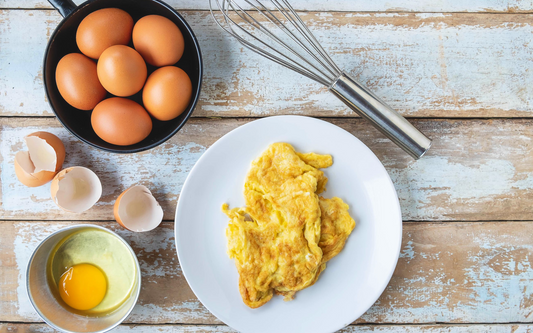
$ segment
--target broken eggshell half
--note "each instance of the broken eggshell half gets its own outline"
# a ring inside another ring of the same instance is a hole
[[[126,229],[137,232],[141,232],[153,230],[155,228],[160,224],[163,218],[163,210],[157,201],[147,187],[140,185],[136,185],[123,192],[117,199],[114,206],[114,215],[117,222]]]
[[[36,132],[24,137],[28,151],[19,151],[15,156],[14,164],[17,177],[21,183],[29,187],[37,187],[45,184],[52,180],[59,170],[61,170],[65,157],[65,147],[61,140],[53,134],[46,132]]]
[[[102,194],[102,185],[97,175],[88,168],[76,166],[67,168],[59,172],[52,181],[51,186],[51,197],[58,207],[67,212],[80,213],[85,211],[92,207],[100,198]]]

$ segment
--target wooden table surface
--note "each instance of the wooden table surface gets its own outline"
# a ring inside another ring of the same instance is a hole
[[[435,140],[432,148],[425,158],[415,162],[316,83],[293,74],[249,52],[220,31],[209,16],[206,0],[169,0],[184,16],[196,33],[203,52],[205,74],[200,102],[188,124],[170,141],[151,151],[130,155],[108,154],[90,147],[71,136],[54,117],[45,98],[41,64],[47,40],[62,17],[43,0],[0,0],[0,332],[52,332],[32,309],[25,291],[25,268],[30,255],[40,240],[60,228],[77,223],[96,223],[116,231],[128,241],[137,253],[143,274],[143,285],[138,305],[117,332],[233,332],[203,307],[189,288],[178,263],[174,245],[173,222],[176,201],[189,170],[208,147],[226,133],[258,117],[283,114],[318,116],[347,130],[367,144],[386,167],[398,191],[404,220],[403,243],[395,274],[382,296],[363,316],[342,332],[489,332],[494,333],[533,332],[533,0],[394,0],[292,0],[294,5],[338,64],[354,75]],[[61,212],[49,199],[49,185],[28,189],[17,181],[13,166],[14,154],[24,148],[23,136],[39,129],[57,134],[65,142],[67,154],[64,166],[84,165],[98,173],[104,185],[102,200],[89,211],[79,215]],[[163,206],[165,223],[150,233],[136,234],[120,228],[113,219],[112,204],[125,188],[140,183],[149,187]]]

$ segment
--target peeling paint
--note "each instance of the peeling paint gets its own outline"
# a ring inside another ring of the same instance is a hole
[[[455,14],[429,13],[303,13],[302,15],[318,39],[339,66],[365,84],[392,106],[407,116],[430,117],[530,116],[533,103],[533,72],[529,71],[533,63],[533,44],[527,42],[533,33],[533,26],[527,15]],[[278,114],[302,114],[328,116],[354,116],[353,112],[320,85],[256,55],[217,28],[208,12],[187,11],[182,13],[194,28],[203,52],[205,72],[200,102],[193,116],[250,116],[257,117]],[[35,116],[52,114],[45,97],[40,71],[41,61],[47,39],[46,32],[54,28],[62,18],[56,11],[16,11],[0,11],[0,22],[4,22],[5,33],[0,36],[0,62],[9,64],[0,68],[0,113],[4,115]],[[326,1],[323,6],[333,6],[336,2]],[[343,1],[343,6],[351,7]],[[24,38],[28,33],[32,38]]]
[[[512,333],[530,333],[533,329],[533,325],[528,324],[482,325],[451,325],[441,324],[439,325],[365,325],[349,326],[337,332],[342,333],[409,333]],[[175,333],[209,333],[213,332],[228,333],[236,333],[236,331],[227,326],[215,326],[203,325],[199,326],[185,325],[120,325],[112,331],[120,333],[140,333],[144,332]],[[30,332],[49,333],[56,332],[51,328],[42,324],[8,324],[4,325],[0,324],[0,330],[4,327],[7,332]]]
[[[531,310],[529,300],[533,298],[533,291],[530,287],[533,280],[533,270],[532,266],[533,248],[530,237],[533,226],[530,222],[518,223],[508,226],[504,223],[448,223],[429,224],[424,227],[417,223],[404,224],[404,243],[395,274],[385,292],[378,301],[358,322],[405,322],[406,318],[417,318],[417,322],[504,322],[525,321]],[[413,255],[407,255],[412,251]]]
[[[209,146],[231,130],[250,121],[241,119],[192,120],[173,138],[161,146],[142,154],[120,155],[102,152],[84,145],[65,131],[52,119],[26,119],[8,118],[0,128],[0,210],[5,218],[16,218],[23,215],[27,218],[43,219],[113,220],[112,206],[120,193],[131,185],[142,184],[150,188],[163,208],[166,220],[173,220],[176,202],[187,175],[195,163]],[[433,147],[423,159],[414,161],[386,138],[382,137],[372,126],[360,119],[328,120],[352,133],[364,142],[380,159],[389,173],[398,193],[403,217],[406,221],[421,220],[533,220],[533,156],[529,153],[533,137],[533,120],[416,120],[412,122],[434,140]],[[39,129],[55,133],[65,142],[67,154],[65,167],[78,165],[87,167],[95,171],[105,185],[103,196],[97,205],[83,214],[68,214],[59,210],[49,198],[49,185],[37,188],[28,188],[19,183],[14,173],[13,162],[15,153],[24,148],[21,144],[23,136]]]
[[[393,11],[450,12],[516,12],[529,11],[533,10],[533,3],[529,0],[472,0],[460,1],[456,0],[450,1],[421,1],[399,0],[395,1],[381,0],[367,1],[363,2],[347,0],[291,0],[291,4],[296,10],[315,11]],[[51,8],[47,2],[40,0],[2,0],[1,5],[8,8]],[[190,0],[168,0],[167,3],[177,9],[195,9],[208,10],[209,8],[207,3]],[[79,4],[83,1],[76,0],[75,3]]]
[[[36,131],[44,130],[55,134],[63,141],[67,153],[63,168],[71,166],[84,166],[95,171],[104,185],[101,199],[92,209],[112,205],[120,193],[131,186],[141,184],[149,188],[166,212],[173,211],[182,186],[190,170],[206,148],[194,142],[185,142],[179,145],[163,144],[160,149],[165,149],[164,155],[154,150],[138,154],[119,154],[105,153],[90,147],[75,139],[63,128],[46,128],[29,126],[25,129],[6,127],[0,131],[0,151],[3,158],[0,163],[1,199],[0,207],[5,211],[10,211],[13,216],[25,214],[35,214],[45,211],[51,211],[59,215],[63,214],[54,204],[50,198],[50,184],[35,188],[24,187],[17,179],[13,166],[15,154],[21,149],[26,150],[21,144],[24,136]],[[113,219],[112,209],[106,215],[107,219]],[[85,213],[78,215],[70,215],[79,217],[89,213]],[[165,219],[174,219],[167,214]]]
[[[533,222],[500,223],[494,222],[479,222],[467,223],[457,222],[453,223],[404,223],[404,239],[398,265],[391,281],[383,294],[370,310],[359,319],[357,323],[410,323],[431,322],[482,323],[490,321],[502,323],[527,321],[533,307],[533,288],[529,288],[533,279],[533,246],[530,236],[533,232]],[[128,323],[179,323],[212,324],[220,323],[195,297],[181,273],[173,245],[173,223],[165,223],[154,231],[141,235],[123,229],[115,223],[99,223],[103,226],[116,231],[130,243],[142,264],[143,282],[139,302],[128,319]],[[58,222],[49,223],[37,222],[1,222],[5,224],[13,224],[15,228],[15,238],[13,248],[18,271],[17,303],[11,303],[6,307],[12,314],[7,317],[11,320],[39,321],[28,302],[24,288],[24,273],[27,261],[38,242],[54,231],[74,223]],[[5,320],[6,314],[0,313],[0,320]]]
[[[445,219],[450,212],[448,208],[457,203],[467,200],[474,200],[488,204],[492,201],[494,196],[500,196],[510,192],[515,188],[533,190],[533,170],[526,174],[526,178],[516,181],[517,170],[511,161],[499,159],[487,159],[477,165],[466,165],[450,161],[449,157],[428,156],[402,169],[388,170],[394,183],[403,185],[397,189],[402,208],[403,217],[415,217],[425,210],[431,209],[431,215],[439,219]],[[446,205],[435,205],[435,199],[441,202],[445,201]],[[409,181],[417,178],[416,182]]]
[[[197,300],[189,302],[186,302],[168,307],[163,307],[152,304],[138,304],[132,312],[131,317],[127,321],[155,323],[167,321],[178,322],[202,322],[208,320],[213,321],[214,316]]]

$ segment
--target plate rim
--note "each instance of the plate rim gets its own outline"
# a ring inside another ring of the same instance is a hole
[[[372,295],[371,299],[373,300],[367,308],[360,314],[355,313],[352,319],[347,324],[331,325],[336,327],[328,332],[335,332],[348,326],[367,312],[378,300],[389,284],[397,266],[401,250],[403,235],[403,219],[399,200],[396,188],[388,172],[385,168],[383,164],[370,148],[354,135],[346,130],[336,125],[321,119],[313,117],[296,115],[279,115],[277,116],[269,116],[253,120],[245,124],[241,125],[225,134],[214,142],[199,158],[189,172],[184,182],[177,201],[174,219],[174,241],[179,263],[183,274],[189,286],[200,303],[214,316],[228,326],[234,329],[238,329],[225,322],[212,308],[204,303],[197,294],[190,282],[181,260],[178,239],[178,215],[182,194],[187,187],[190,177],[193,173],[197,165],[201,163],[209,150],[217,146],[227,136],[235,132],[239,132],[245,127],[251,124],[268,121],[272,121],[272,119],[293,119],[297,118],[319,122],[332,127],[351,136],[360,143],[362,147],[370,153],[371,158],[375,159],[384,172],[388,183],[391,187],[394,198],[394,210],[399,220],[394,222],[399,224],[399,238],[397,247],[394,253],[396,258],[387,275],[386,283],[378,289],[377,295]]]

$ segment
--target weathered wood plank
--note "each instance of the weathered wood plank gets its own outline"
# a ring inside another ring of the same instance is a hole
[[[531,241],[533,222],[470,222],[451,223],[404,223],[402,250],[394,276],[382,296],[357,323],[421,323],[442,322],[465,323],[490,323],[530,322],[533,308],[533,245]],[[143,274],[143,286],[138,304],[128,319],[127,323],[169,323],[220,324],[218,320],[205,309],[190,290],[182,274],[175,251],[172,223],[166,222],[154,231],[138,234],[124,230],[115,223],[100,223],[106,227],[115,230],[130,243],[138,256]],[[0,321],[36,322],[40,320],[29,304],[24,288],[25,268],[32,251],[41,240],[53,231],[74,223],[61,222],[5,221],[0,223],[0,241],[2,245],[0,279],[3,283],[0,299]]]
[[[309,0],[290,0],[293,7],[299,10],[314,11],[390,11],[394,12],[398,11],[417,12],[510,12],[512,13],[533,11],[533,1],[529,0],[472,0],[462,1],[458,0],[440,1],[418,1],[400,0],[392,2],[384,0],[364,1],[340,0],[333,1]],[[48,2],[43,0],[0,0],[0,8],[52,8]],[[184,0],[167,0],[166,2],[175,8],[194,10],[201,9],[206,10],[209,8],[208,1]],[[74,0],[75,3],[80,4],[84,0]]]
[[[384,326],[374,325],[370,326],[364,325],[353,325],[339,331],[339,333],[373,332],[382,333],[416,333],[420,332],[431,333],[531,333],[533,330],[533,325],[521,324],[490,325],[390,325]],[[220,325],[214,326],[200,325],[202,326],[186,325],[141,325],[123,324],[114,329],[113,332],[120,333],[154,332],[167,333],[205,333],[218,332],[231,333],[238,332],[228,327]],[[0,332],[5,333],[28,333],[32,332],[46,333],[57,332],[48,326],[43,324],[0,324]]]
[[[220,323],[217,319],[197,300],[183,276],[179,266],[174,244],[173,223],[164,223],[154,231],[144,234],[138,234],[129,232],[120,227],[117,223],[106,223],[102,224],[116,231],[127,240],[137,254],[143,275],[142,288],[139,301],[128,320],[130,322],[138,322],[161,323],[169,322],[186,323]],[[25,292],[25,267],[34,248],[47,234],[73,223],[26,223],[0,222],[0,235],[2,250],[0,254],[2,265],[0,272],[0,280],[2,284],[0,295],[0,321],[40,321],[38,316],[34,311]]]
[[[532,14],[418,14],[344,13],[304,13],[304,18],[340,67],[353,74],[407,117],[533,117],[533,71],[533,45],[530,41],[533,33]],[[247,50],[216,27],[208,12],[183,12],[197,34],[202,48],[205,65],[204,85],[200,102],[194,116],[261,116],[279,114],[304,114],[318,116],[356,116],[322,86],[270,62]],[[2,10],[0,17],[0,115],[21,116],[52,115],[44,93],[41,70],[41,63],[47,40],[61,18],[56,11],[14,10]]]
[[[241,119],[193,119],[173,138],[158,148],[139,154],[122,155],[102,152],[80,142],[71,135],[53,118],[0,118],[0,215],[4,219],[110,220],[114,220],[112,206],[115,200],[123,190],[135,184],[144,184],[152,190],[164,209],[166,220],[173,220],[177,198],[188,173],[205,150],[226,133],[250,121]],[[329,119],[335,124],[351,132],[373,150],[384,164],[397,188],[404,220],[533,220],[533,156],[531,152],[533,136],[533,120],[413,120],[414,124],[435,140],[433,146],[423,159],[415,161],[361,119]],[[23,142],[23,136],[39,130],[49,131],[58,135],[65,142],[67,155],[64,167],[79,165],[89,167],[99,175],[104,186],[102,199],[92,208],[83,214],[67,214],[56,207],[50,198],[49,185],[36,188],[27,188],[16,180],[13,163],[16,152],[25,148]]]

